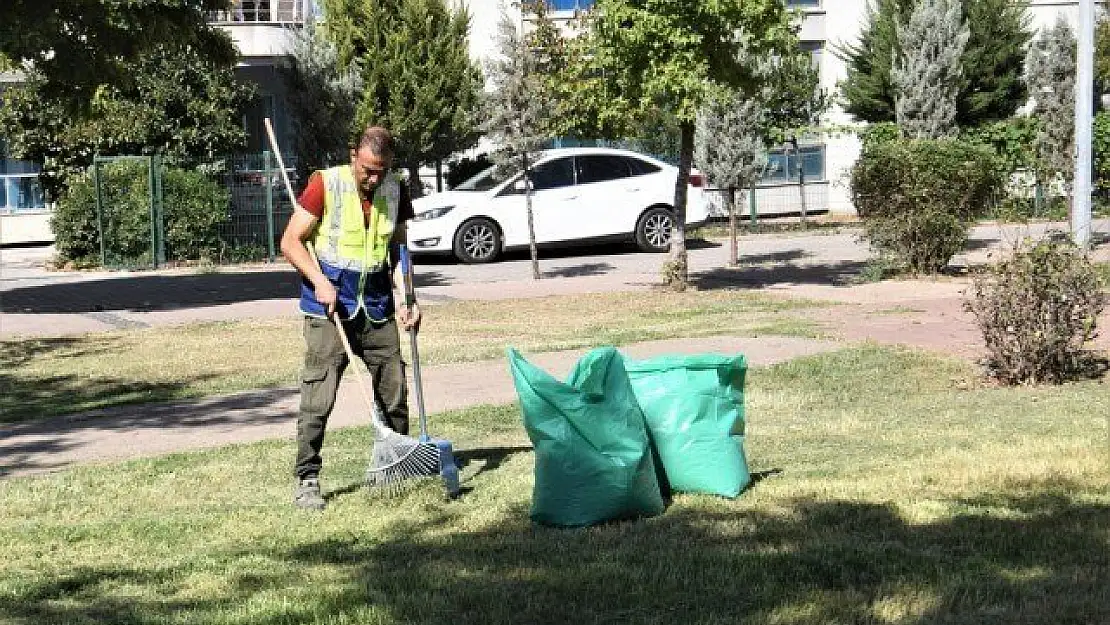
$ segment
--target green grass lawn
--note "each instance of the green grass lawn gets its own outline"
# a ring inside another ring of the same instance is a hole
[[[981,623],[1110,623],[1110,474],[1106,385],[1093,382],[1050,388],[996,388],[979,385],[971,366],[915,352],[865,346],[754,370],[749,374],[747,452],[757,483],[735,500],[681,494],[661,517],[576,531],[533,527],[528,518],[534,461],[515,406],[485,407],[433,416],[433,431],[452,439],[465,462],[462,499],[446,501],[438,484],[426,484],[397,499],[383,500],[358,489],[370,438],[364,428],[332,432],[326,443],[325,485],[331,505],[322,515],[297,511],[290,506],[292,442],[276,441],[118,464],[75,468],[48,476],[0,481],[0,624],[256,624],[489,623],[495,624],[634,623],[682,624]]]
[[[303,355],[300,317],[252,320],[109,332],[72,337],[23,338],[0,341],[0,424],[127,404],[164,401],[295,384]],[[471,361],[502,356],[509,345],[528,353],[604,345],[621,345],[644,340],[729,334],[740,336],[780,335],[816,336],[816,325],[794,313],[817,304],[746,293],[724,291],[676,293],[650,292],[582,295],[499,301],[463,301],[425,307],[426,321],[421,332],[421,358],[428,364]]]

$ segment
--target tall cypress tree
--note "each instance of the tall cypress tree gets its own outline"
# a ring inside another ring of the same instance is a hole
[[[293,34],[292,54],[286,66],[282,67],[281,73],[287,85],[289,113],[294,130],[294,149],[299,177],[304,180],[308,172],[346,161],[351,126],[362,85],[361,69],[356,62],[340,70],[337,50],[331,42],[323,38],[313,23],[309,22],[302,30]]]
[[[1026,101],[1027,93],[1023,79],[1025,50],[1032,37],[1029,17],[1023,4],[1009,0],[966,0],[963,5],[963,17],[969,28],[969,38],[962,57],[963,72],[956,104],[956,124],[961,127],[974,127],[986,122],[1005,119],[1013,115]],[[906,25],[916,3],[912,0],[875,0],[868,10],[867,22],[858,41],[841,47],[837,52],[848,64],[848,77],[841,87],[841,94],[846,102],[845,110],[860,120],[872,122],[895,121],[895,90],[890,72],[903,53],[897,41],[897,27]]]
[[[341,66],[356,62],[362,68],[363,96],[356,109],[354,132],[368,124],[382,125],[390,129],[399,142],[395,163],[409,172],[413,195],[421,193],[417,172],[421,165],[435,163],[477,142],[479,105],[483,81],[481,69],[470,59],[468,45],[469,13],[449,8],[445,0],[324,0],[326,19],[324,25],[325,32],[337,49]]]
[[[1035,145],[1039,170],[1042,180],[1050,180],[1058,175],[1063,177],[1064,187],[1070,190],[1074,168],[1074,151],[1075,137],[1074,114],[1076,67],[1076,41],[1074,33],[1061,16],[1052,29],[1048,30],[1029,47],[1026,79],[1034,97],[1034,112],[1041,122]]]
[[[962,75],[961,57],[969,36],[968,29],[961,16],[959,0],[922,0],[913,11],[907,26],[898,28],[898,38],[903,55],[891,74],[895,89],[895,109],[897,122],[905,135],[916,138],[938,138],[952,135],[956,130],[956,101]]]
[[[907,20],[912,7],[912,0],[876,0],[868,4],[866,23],[857,42],[845,45],[835,52],[847,63],[847,79],[839,86],[845,102],[844,109],[860,120],[872,122],[895,121],[894,93],[891,72],[900,54],[896,27]]]

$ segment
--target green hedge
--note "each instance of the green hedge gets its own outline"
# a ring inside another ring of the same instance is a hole
[[[987,212],[1003,189],[1005,169],[989,149],[957,140],[915,140],[895,139],[870,144],[851,170],[851,191],[853,200],[872,246],[895,263],[914,273],[932,273],[943,269],[954,254],[963,249],[971,222]]]
[[[222,246],[218,228],[229,219],[230,195],[222,186],[201,173],[167,167],[163,171],[163,220],[165,253],[168,262],[205,259],[215,257]],[[148,169],[144,162],[119,161],[101,166],[100,173],[105,237],[104,246],[109,264],[138,266],[151,265],[151,225]],[[101,246],[98,222],[96,188],[91,170],[74,178],[59,201],[51,221],[60,262],[73,262],[80,266],[98,266],[101,259]]]

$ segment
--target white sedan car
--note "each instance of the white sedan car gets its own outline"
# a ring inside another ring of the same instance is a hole
[[[631,239],[644,251],[662,251],[668,249],[674,220],[673,201],[678,168],[658,160],[632,151],[604,148],[571,148],[545,151],[537,160],[532,172],[532,199],[536,244],[545,247],[611,239]],[[408,224],[408,246],[413,253],[450,253],[467,264],[494,261],[503,250],[529,246],[524,180],[520,172],[500,179],[491,167],[449,191],[413,200],[415,216]],[[708,207],[703,192],[704,178],[693,172],[688,190],[686,225],[698,226],[708,218]]]

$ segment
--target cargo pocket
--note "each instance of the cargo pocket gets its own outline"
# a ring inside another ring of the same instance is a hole
[[[336,376],[330,372],[334,369],[327,365],[306,366],[301,373],[301,414],[319,417],[325,416],[331,409],[335,401],[336,384],[334,380]]]

